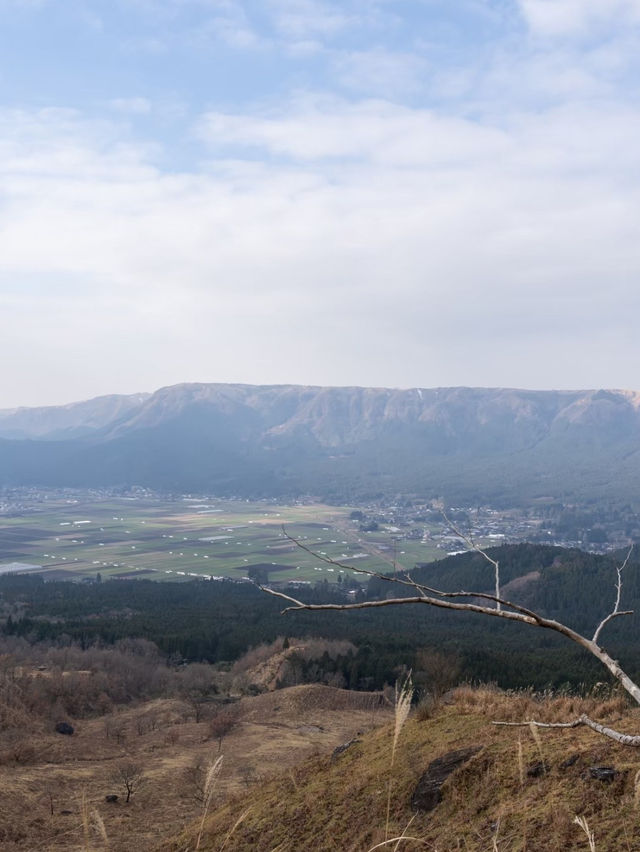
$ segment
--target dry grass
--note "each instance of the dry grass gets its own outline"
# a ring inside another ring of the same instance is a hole
[[[511,695],[492,690],[464,689],[425,723],[410,716],[398,736],[395,723],[367,734],[360,745],[344,752],[337,760],[315,756],[294,771],[295,783],[289,778],[278,778],[231,800],[208,818],[201,849],[218,851],[219,840],[250,804],[252,809],[227,843],[226,852],[298,852],[303,849],[318,852],[362,852],[376,847],[393,849],[402,837],[398,851],[428,849],[444,852],[485,852],[494,848],[504,852],[563,852],[588,848],[585,830],[573,821],[578,815],[596,835],[598,852],[640,849],[640,824],[635,806],[640,753],[607,740],[588,730],[537,730],[539,743],[525,729],[493,727],[492,719],[516,716],[564,720],[587,710],[605,721],[617,721],[630,730],[639,728],[636,711],[629,712],[617,697],[577,699]],[[445,782],[442,802],[432,813],[413,816],[410,799],[419,777],[432,760],[451,750],[479,745],[484,748]],[[591,778],[588,768],[595,765],[615,766],[619,773],[610,785]],[[536,777],[527,774],[527,769],[540,761],[541,751],[550,771]],[[191,848],[188,832],[169,848],[180,852]],[[387,784],[392,777],[387,837]],[[395,739],[394,768],[389,762]],[[577,758],[569,766],[561,766],[570,757]]]
[[[182,781],[186,769],[197,760],[211,768],[217,744],[205,741],[206,722],[198,725],[187,716],[180,701],[156,701],[110,718],[125,732],[124,741],[106,736],[104,719],[80,722],[73,737],[37,732],[33,741],[38,763],[0,765],[0,847],[4,852],[65,852],[90,848],[94,852],[361,852],[377,847],[399,852],[437,848],[438,852],[564,852],[589,848],[585,829],[574,822],[577,815],[594,834],[598,852],[640,849],[640,750],[625,748],[588,730],[536,729],[537,741],[526,728],[497,728],[492,720],[566,721],[583,712],[634,733],[640,729],[640,711],[630,710],[618,695],[593,695],[585,699],[504,693],[492,689],[458,689],[446,704],[422,721],[400,700],[397,715],[372,697],[311,685],[245,699],[239,702],[240,724],[224,741],[224,760],[209,785],[205,805],[188,793]],[[410,803],[417,780],[431,761],[450,750],[482,745],[482,750],[444,783],[442,803],[430,815],[413,814]],[[123,804],[121,791],[113,789],[107,778],[125,756],[143,764],[147,783],[128,805]],[[594,781],[589,775],[589,766],[615,766],[619,774],[611,784]],[[543,758],[550,771],[534,778],[526,770]],[[357,736],[359,741],[333,760],[330,751]],[[105,803],[105,793],[121,793],[121,802]],[[562,769],[564,760],[575,756],[576,761]]]
[[[394,728],[390,762],[390,770],[393,771],[396,751],[400,734],[408,718],[411,707],[414,691],[411,682],[410,673],[406,678],[403,684],[396,683],[395,692],[394,721]],[[391,791],[393,780],[392,774],[388,781],[387,807],[386,811],[385,840],[386,842],[389,835],[389,829],[391,798]]]
[[[206,775],[203,792],[202,809],[202,815],[196,843],[196,851],[200,848],[201,839],[205,821],[210,809],[216,781],[220,773],[222,766],[223,758],[221,754],[216,760],[211,762]]]
[[[29,762],[17,763],[10,755],[0,763],[0,849],[5,852],[67,852],[90,847],[94,852],[108,848],[111,852],[138,852],[166,848],[170,838],[201,817],[202,807],[183,781],[186,770],[199,760],[208,765],[217,757],[217,743],[207,740],[207,722],[196,724],[180,700],[157,700],[102,718],[78,721],[72,737],[39,730],[31,737]],[[293,774],[298,763],[314,753],[326,753],[370,727],[391,718],[392,710],[372,706],[372,695],[363,696],[319,686],[303,686],[237,702],[241,719],[237,729],[228,734],[223,743],[224,763],[211,792],[209,808],[218,808],[229,794],[251,793],[260,783],[285,771]],[[114,768],[126,758],[142,765],[147,783],[125,804],[126,794],[110,781]],[[121,796],[116,804],[105,802],[107,793]],[[220,834],[221,844],[231,825]]]
[[[585,817],[580,817],[576,816],[574,819],[574,823],[580,827],[584,832],[586,836],[589,847],[590,852],[596,852],[595,836],[593,831],[591,830],[587,821]]]
[[[595,719],[613,721],[629,718],[631,712],[630,703],[626,693],[607,690],[602,694],[596,693],[586,697],[546,694],[537,694],[531,691],[505,692],[489,687],[477,688],[469,686],[462,686],[453,691],[452,698],[456,705],[471,712],[479,712],[490,716],[497,721],[520,721],[534,719],[545,722],[558,722],[569,721],[585,713]]]

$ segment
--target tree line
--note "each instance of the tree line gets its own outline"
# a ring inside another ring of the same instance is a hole
[[[70,644],[82,648],[113,645],[130,637],[151,641],[165,660],[231,664],[253,647],[274,641],[278,636],[300,637],[313,636],[349,641],[356,648],[333,660],[301,661],[297,668],[298,682],[329,681],[354,689],[378,689],[393,681],[402,667],[418,670],[417,655],[425,650],[447,655],[463,681],[495,682],[504,688],[576,688],[602,680],[602,673],[588,655],[553,636],[533,633],[523,625],[494,623],[466,612],[456,618],[412,604],[399,611],[390,608],[344,613],[297,612],[281,616],[282,604],[247,583],[197,581],[176,583],[140,580],[94,583],[46,582],[34,575],[0,577],[0,629],[5,636],[17,636],[31,643]],[[597,556],[575,550],[528,544],[503,546],[489,551],[499,554],[503,588],[518,582],[517,600],[578,629],[600,620],[611,606],[614,557]],[[411,577],[438,588],[460,588],[480,592],[491,588],[492,576],[479,554],[469,553],[417,567]],[[607,628],[606,645],[636,678],[640,673],[638,628],[635,617],[613,621]],[[632,558],[625,572],[624,609],[640,609],[640,562]],[[308,592],[306,599],[318,603],[344,601],[344,591],[323,581]],[[384,581],[374,578],[357,595],[377,598],[389,593]]]

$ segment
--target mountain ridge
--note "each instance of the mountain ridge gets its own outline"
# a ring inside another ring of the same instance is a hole
[[[157,389],[153,394],[114,395],[58,407],[0,410],[0,484],[101,485],[132,484],[177,491],[204,490],[237,495],[291,496],[306,493],[343,499],[380,494],[410,493],[457,498],[512,501],[570,494],[587,499],[633,493],[640,466],[640,391],[607,389],[542,391],[507,388],[384,388],[208,383],[185,383]]]
[[[56,436],[61,439],[83,435],[100,426],[104,419],[111,420],[123,415],[129,409],[145,401],[152,394],[144,393],[126,395],[118,394],[103,395],[86,400],[76,401],[60,405],[36,406],[23,406],[0,410],[0,438],[32,438]]]

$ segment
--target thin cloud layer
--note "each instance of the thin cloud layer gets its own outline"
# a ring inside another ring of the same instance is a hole
[[[414,4],[415,40],[395,4],[336,4],[272,0],[261,21],[252,3],[174,1],[163,8],[174,24],[173,43],[193,31],[198,19],[235,21],[261,41],[225,39],[231,53],[214,68],[240,74],[227,80],[235,95],[207,97],[208,88],[189,90],[191,62],[167,43],[179,63],[171,84],[153,74],[156,59],[121,61],[143,72],[127,92],[121,83],[126,68],[100,75],[101,97],[83,101],[62,80],[59,95],[44,104],[8,102],[0,112],[0,345],[4,362],[16,366],[5,376],[3,406],[63,401],[113,391],[130,392],[187,380],[419,386],[464,384],[545,387],[635,386],[638,351],[634,326],[640,260],[638,175],[640,114],[629,78],[635,74],[634,29],[597,36],[600,17],[588,3],[567,3],[562,27],[541,1],[482,8],[483,33],[476,39],[449,15]],[[121,0],[118,7],[157,37],[166,24],[151,0]],[[120,43],[116,22],[104,4],[84,4],[100,15],[109,45]],[[389,86],[361,72],[376,57],[390,59]],[[317,45],[307,53],[271,54],[277,41]],[[611,13],[633,22],[637,4],[619,2]],[[242,77],[239,55],[247,73],[263,68],[263,88]],[[383,18],[388,24],[387,42],[370,40]],[[589,45],[565,40],[589,27]]]
[[[557,36],[586,35],[602,29],[613,31],[628,25],[637,25],[640,21],[640,2],[636,0],[520,0],[522,11],[530,27],[536,32],[544,35]]]

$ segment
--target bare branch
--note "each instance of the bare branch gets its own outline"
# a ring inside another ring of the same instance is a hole
[[[259,587],[265,592],[295,604],[284,609],[283,613],[300,610],[321,611],[341,611],[413,604],[424,604],[447,609],[474,612],[556,630],[573,639],[588,643],[589,641],[561,623],[546,619],[517,605],[504,601],[499,601],[504,606],[512,607],[517,610],[513,612],[503,608],[499,609],[469,603],[465,604],[427,596],[394,598],[379,600],[369,600],[357,603],[341,604],[307,604],[281,592],[265,587]],[[452,597],[486,598],[495,602],[494,596],[486,594],[456,592],[454,593],[439,593]]]
[[[562,623],[542,616],[521,606],[497,599],[501,605],[500,609],[469,603],[460,603],[430,596],[394,598],[347,604],[305,604],[282,593],[264,588],[271,594],[291,601],[295,605],[284,609],[283,613],[300,610],[321,611],[342,611],[412,604],[422,604],[446,609],[473,612],[527,624],[559,633],[587,650],[600,661],[636,702],[640,705],[640,687],[623,671],[618,662],[611,657],[603,648]],[[461,592],[455,592],[450,597],[481,597],[496,602],[495,597],[491,595]],[[515,610],[506,609],[502,607],[509,607]]]
[[[445,521],[454,532],[457,535],[473,550],[478,553],[494,567],[495,587],[495,593],[496,609],[500,609],[500,586],[499,561],[493,559],[475,542],[470,533],[466,533],[459,529],[457,525],[449,519],[443,506],[440,511]]]
[[[515,722],[509,721],[494,721],[491,723],[495,726],[514,727],[524,727],[531,726],[547,728],[574,728],[584,724],[579,718],[570,722],[562,723],[559,722],[547,723],[535,720],[527,720]]]
[[[283,614],[294,609],[306,609],[308,606],[294,598],[284,593],[265,586],[258,586],[259,589],[264,592],[271,595],[288,601],[294,604],[294,607],[288,607],[282,611]]]
[[[615,611],[606,616],[599,625],[595,633],[592,641],[597,642],[600,633],[603,627],[608,623],[615,618],[620,616],[633,615],[635,611]]]
[[[496,594],[463,591],[446,592],[432,588],[416,582],[406,574],[406,579],[344,564],[315,552],[288,534],[283,527],[285,537],[309,554],[322,561],[361,574],[414,589],[419,596],[398,597],[381,600],[369,600],[356,603],[340,604],[306,604],[287,594],[265,587],[261,587],[265,592],[291,603],[282,613],[301,610],[320,611],[343,611],[411,604],[420,604],[445,609],[472,612],[527,624],[559,633],[585,649],[600,661],[612,676],[640,706],[640,687],[623,671],[617,660],[613,659],[597,642],[601,629],[614,618],[632,613],[619,610],[622,587],[622,573],[631,555],[631,548],[624,562],[617,570],[616,598],[613,610],[599,625],[591,640],[560,622],[546,618],[534,611],[504,599],[500,596],[499,569],[498,561],[493,559],[475,543],[472,537],[460,531],[443,512],[443,516],[452,529],[477,552],[495,567]],[[640,745],[640,737],[621,734],[598,724],[584,716],[575,723],[557,723],[557,726],[572,727],[583,724],[622,743],[630,745]],[[487,601],[493,603],[493,607],[471,601]],[[467,602],[457,602],[458,598],[464,598]]]
[[[375,601],[370,600],[357,603],[343,604],[307,604],[283,592],[264,586],[259,586],[260,590],[295,605],[282,610],[282,614],[297,610],[347,610],[413,603],[424,603],[445,608],[472,611],[494,616],[498,615],[503,618],[515,618],[526,623],[542,626],[542,622],[546,621],[550,624],[556,624],[558,629],[571,630],[558,623],[544,619],[536,613],[518,604],[502,599],[497,600],[493,594],[461,591],[453,592],[444,592],[414,583],[403,585],[414,585],[420,592],[420,597],[391,598]],[[444,599],[461,597],[487,600],[500,603],[500,610],[471,604],[458,604]],[[428,597],[427,592],[439,598]],[[516,612],[508,612],[509,608]],[[523,618],[516,618],[519,614]]]
[[[625,734],[608,727],[602,725],[589,718],[587,715],[583,714],[578,718],[570,722],[564,723],[547,723],[533,720],[520,722],[505,722],[495,721],[491,724],[498,726],[508,726],[512,727],[531,726],[546,728],[573,728],[581,726],[586,726],[600,734],[627,746],[640,747],[640,736]]]
[[[387,582],[415,587],[419,586],[411,579],[406,580],[396,575],[390,576],[354,565],[348,565],[323,554],[316,552],[288,533],[284,525],[281,526],[283,535],[292,543],[318,560],[339,568],[355,573],[377,578]]]
[[[443,597],[454,597],[459,596],[484,598],[496,602],[499,610],[501,605],[507,605],[517,609],[521,609],[516,605],[505,602],[495,596],[480,592],[446,592],[418,583],[405,571],[401,577],[396,574],[391,576],[383,573],[353,565],[348,565],[323,554],[316,552],[288,533],[284,525],[281,526],[282,533],[292,543],[318,560],[351,572],[378,579],[393,584],[406,586],[414,589],[423,597],[430,595],[435,595]],[[486,556],[493,565],[493,560]]]
[[[612,612],[603,619],[598,626],[593,636],[593,642],[597,643],[600,633],[605,625],[614,618],[621,615],[633,614],[633,611],[619,611],[622,587],[622,573],[626,566],[633,550],[633,543],[629,548],[627,555],[622,565],[616,567],[617,576],[616,587],[616,598]]]

